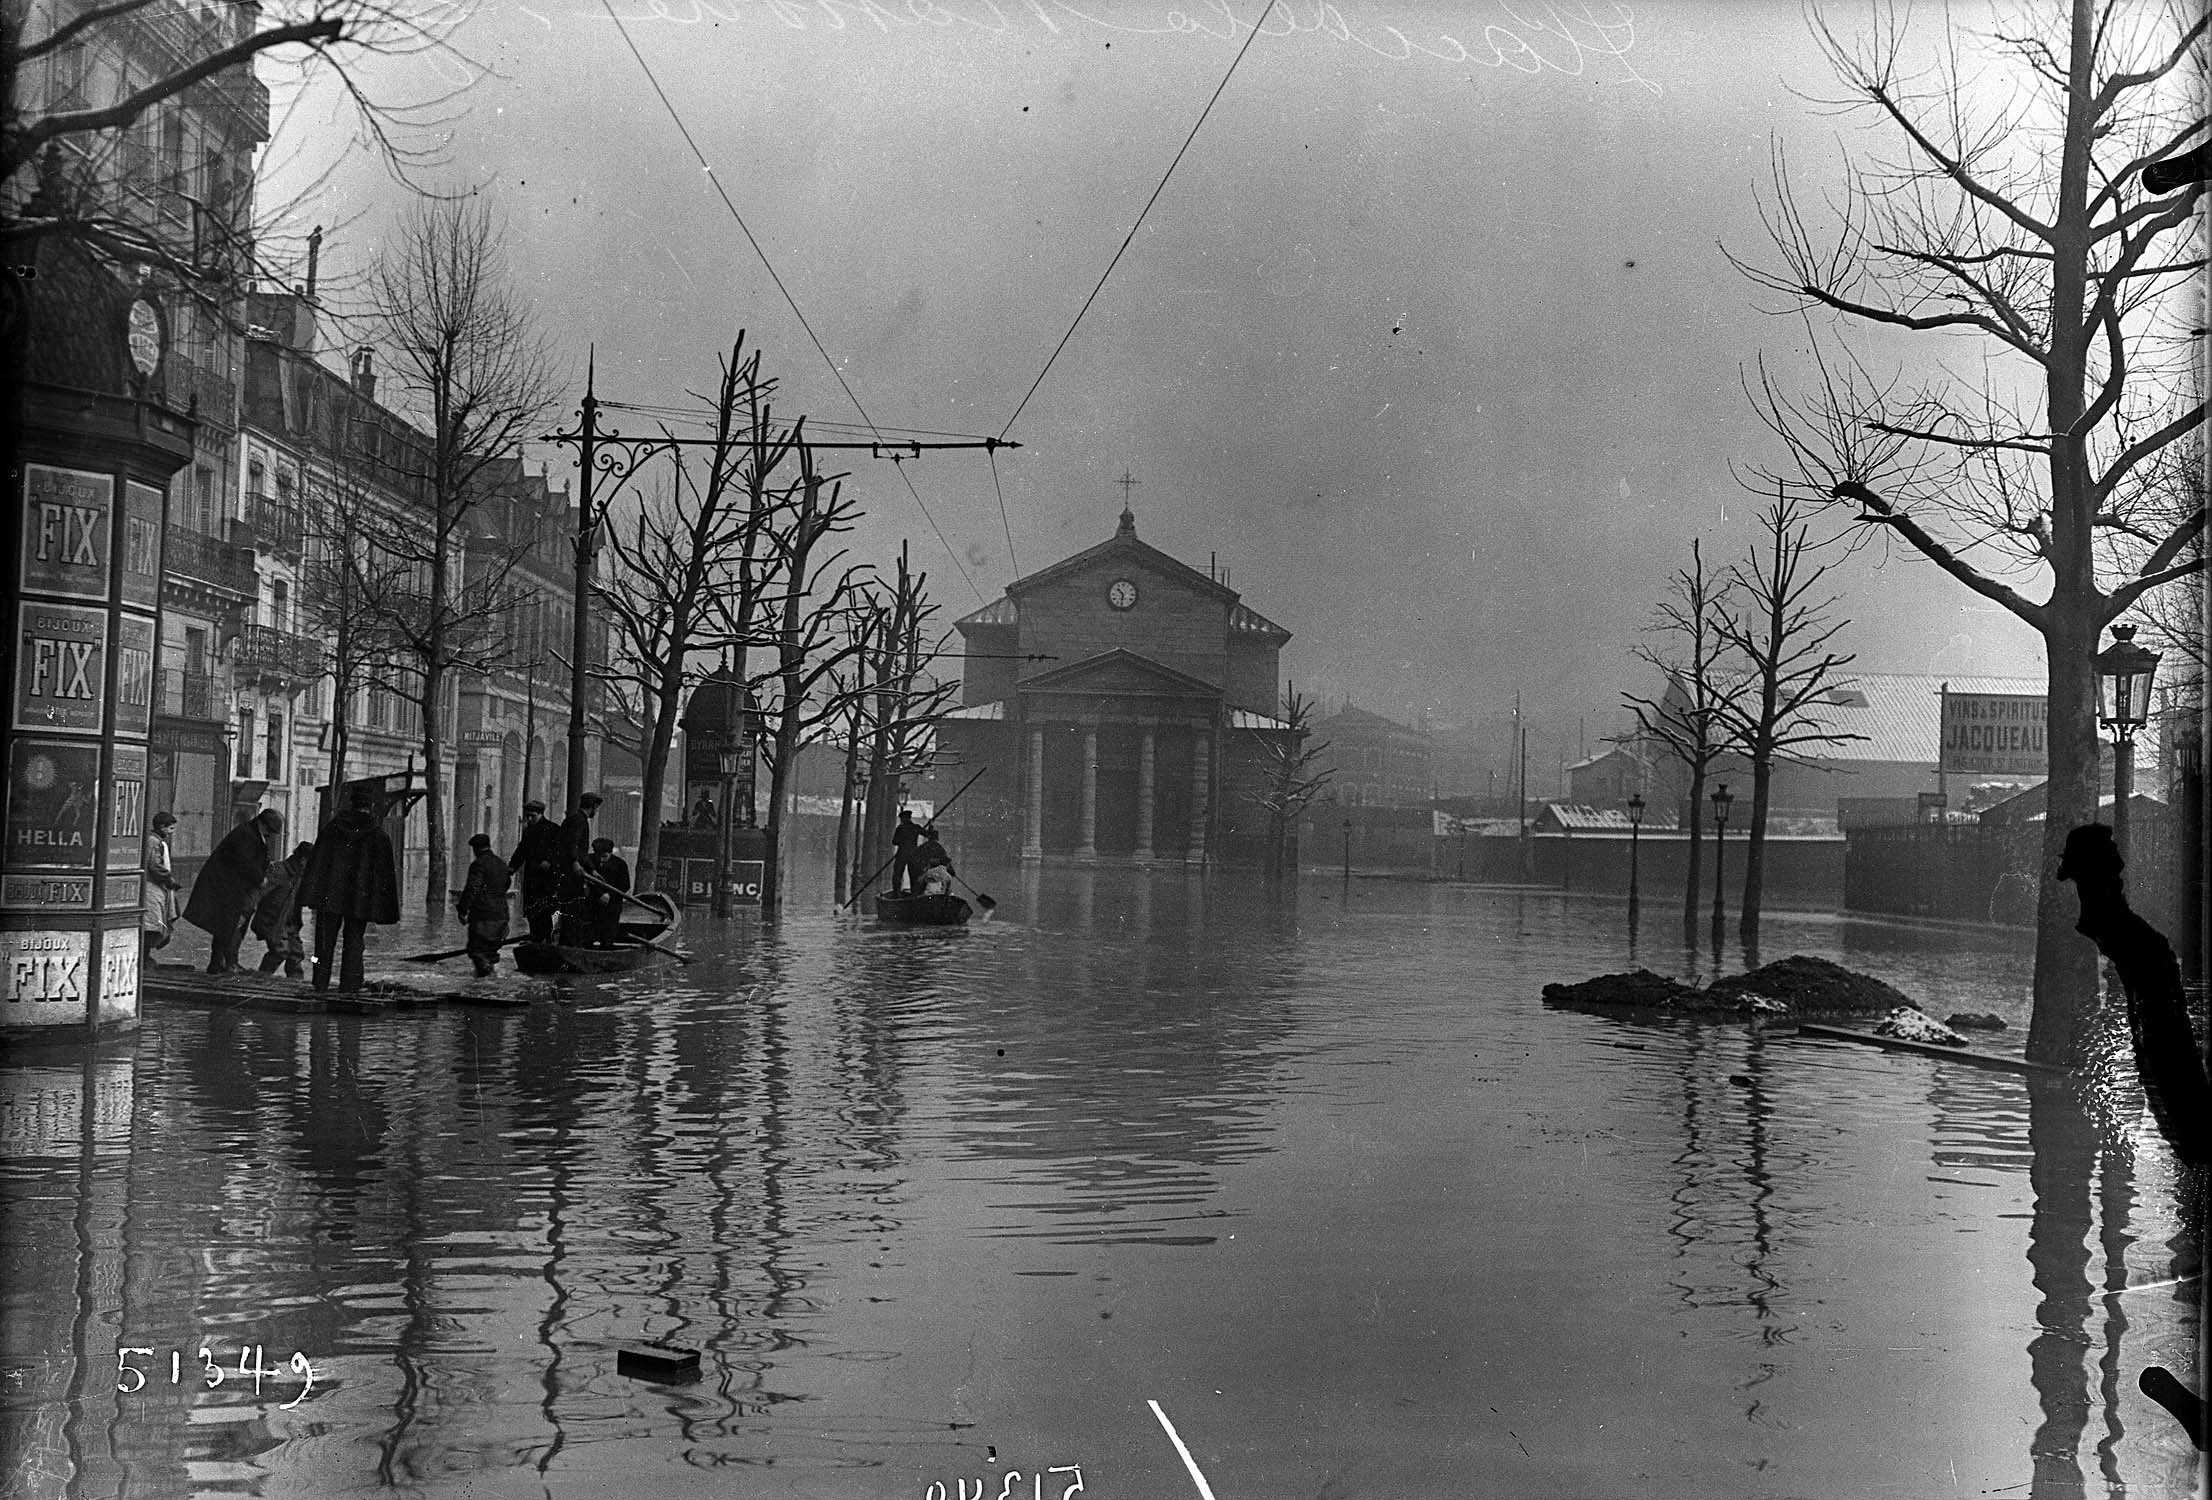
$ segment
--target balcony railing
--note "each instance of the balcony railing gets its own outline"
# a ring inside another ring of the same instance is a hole
[[[264,625],[250,624],[243,627],[232,655],[236,670],[250,676],[302,682],[321,676],[323,669],[322,643],[317,639]]]
[[[187,528],[171,525],[166,530],[166,567],[169,572],[244,595],[253,595],[258,587],[252,552],[214,537]]]
[[[239,536],[239,541],[265,551],[299,552],[302,544],[302,522],[297,508],[266,496],[253,496],[248,499],[246,527],[250,528],[251,537]]]
[[[159,714],[169,718],[214,723],[227,723],[227,706],[219,702],[216,677],[211,673],[183,668],[165,668],[160,673]]]

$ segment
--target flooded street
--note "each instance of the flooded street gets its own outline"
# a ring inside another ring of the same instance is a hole
[[[1171,873],[987,871],[998,911],[965,930],[883,930],[804,889],[779,927],[693,918],[682,937],[698,961],[605,980],[529,981],[530,1007],[302,1017],[149,1003],[139,1036],[93,1062],[11,1066],[6,1153],[9,1495],[996,1497],[1183,1497],[1312,1497],[2187,1495],[2193,1456],[2177,1425],[2136,1389],[2146,1365],[2194,1371],[2195,1247],[2177,1243],[2177,1171],[2131,1094],[2088,1119],[2059,1083],[1737,1025],[1642,1025],[1544,1009],[1540,986],[1632,966],[1620,903],[1469,886],[1310,878],[1293,900]],[[1934,1012],[1993,1010],[2022,1026],[2030,947],[2018,934],[1946,933],[1774,914],[1765,957],[1816,953],[1893,982]],[[700,1349],[700,1379],[663,1385],[617,1371],[617,1346],[638,1341]],[[1662,907],[1634,961],[1690,973]],[[372,969],[417,945],[406,930],[377,935]]]

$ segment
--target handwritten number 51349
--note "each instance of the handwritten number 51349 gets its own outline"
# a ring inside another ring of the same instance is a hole
[[[129,1362],[134,1354],[152,1360],[157,1352],[149,1346],[125,1346],[117,1349],[119,1375],[117,1390],[127,1395],[148,1389],[148,1372]],[[263,1365],[263,1345],[242,1345],[235,1372],[239,1378],[252,1378],[256,1395],[260,1394],[264,1380],[278,1377],[284,1371]],[[294,1351],[288,1363],[290,1371],[304,1380],[300,1395],[278,1409],[291,1410],[305,1400],[316,1381],[312,1367],[304,1353]],[[208,1390],[219,1388],[228,1377],[210,1346],[201,1346],[197,1353],[202,1366],[198,1372]],[[184,1351],[171,1349],[170,1386],[182,1385],[184,1377]]]

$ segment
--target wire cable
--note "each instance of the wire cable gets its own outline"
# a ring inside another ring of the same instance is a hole
[[[610,0],[600,2],[684,140],[707,175],[716,192],[831,373],[871,433],[880,439],[880,431],[832,358],[725,189],[692,134],[635,43]],[[980,602],[988,602],[972,581],[900,463],[898,472],[951,560]]]
[[[995,461],[995,451],[987,448],[986,452],[993,481],[1009,553],[1009,561],[1015,578],[1019,579],[1021,575],[1011,533],[1007,509]]]
[[[1274,0],[1270,1],[1257,20],[1188,134],[1137,217],[1130,230],[1037,377],[1009,417],[999,436],[1003,439],[1044,380],[1129,246],[1209,115],[1273,8]]]

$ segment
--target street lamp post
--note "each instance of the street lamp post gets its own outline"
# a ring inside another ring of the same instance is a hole
[[[1647,804],[1640,794],[1632,794],[1626,804],[1631,827],[1631,864],[1629,888],[1629,921],[1632,928],[1637,924],[1640,904],[1639,871],[1639,846],[1640,826]]]
[[[715,887],[710,909],[717,918],[730,916],[731,829],[735,820],[732,807],[733,787],[743,768],[744,753],[741,743],[723,746],[718,755],[721,794],[720,815],[717,822]],[[741,719],[739,733],[744,733]]]
[[[1724,782],[1711,796],[1715,820],[1715,890],[1712,921],[1714,954],[1717,961],[1724,940],[1725,924],[1724,835],[1730,807],[1733,799]]]
[[[1351,843],[1352,819],[1346,815],[1342,822],[1343,844],[1342,867],[1342,876],[1344,883],[1348,886],[1351,869]]]
[[[2114,803],[2113,826],[2115,845],[2123,861],[2127,858],[2129,838],[2128,805],[2132,790],[2133,737],[2147,722],[2151,682],[2162,656],[2134,642],[2134,625],[2113,626],[2114,644],[2096,656],[2099,723],[2114,735]]]

